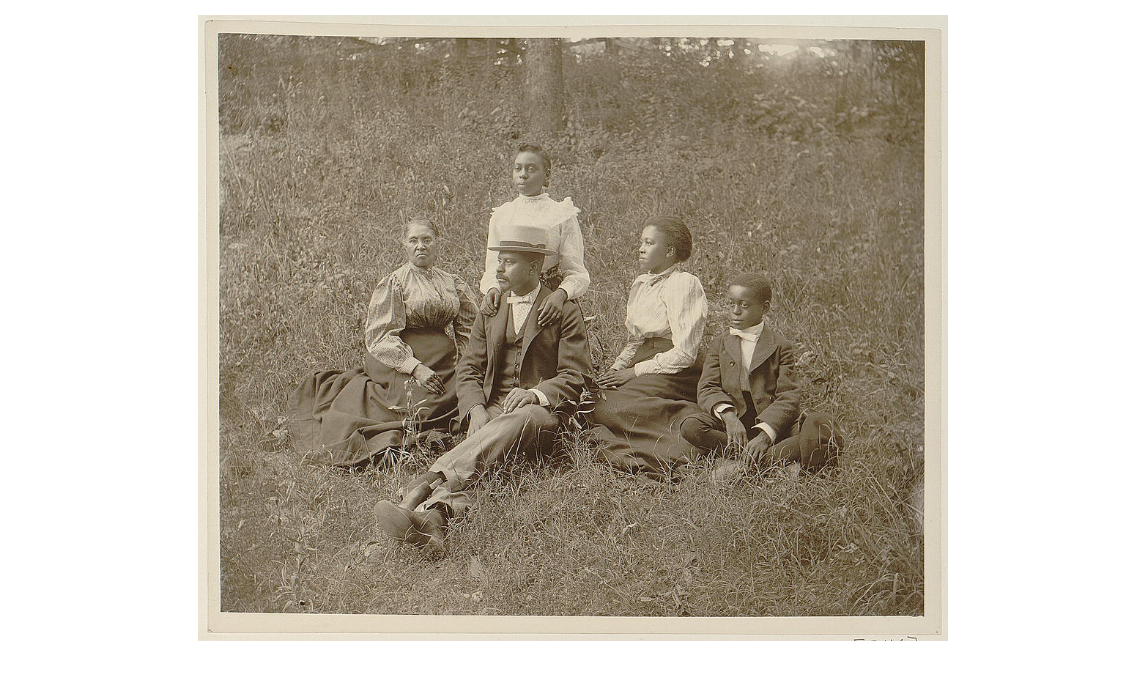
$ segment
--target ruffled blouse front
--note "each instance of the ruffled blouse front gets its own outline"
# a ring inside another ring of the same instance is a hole
[[[648,374],[675,374],[691,366],[697,357],[708,312],[708,303],[701,283],[696,276],[678,269],[678,264],[658,274],[643,274],[636,278],[630,290],[625,325],[629,337],[627,343],[613,364],[612,369],[617,370],[632,367],[637,376]],[[672,341],[674,347],[632,366],[635,355],[642,342],[650,338],[666,338]]]
[[[583,295],[590,284],[590,277],[584,262],[584,243],[577,216],[580,211],[568,197],[558,203],[546,193],[535,196],[521,196],[494,209],[489,223],[488,246],[498,245],[501,240],[503,232],[512,226],[519,225],[539,227],[548,231],[548,248],[557,250],[559,254],[546,257],[543,270],[548,270],[557,266],[563,278],[560,287],[567,292],[569,299],[575,299]],[[483,295],[497,285],[495,275],[498,253],[493,251],[487,251],[485,271],[480,283],[480,289]]]
[[[466,345],[477,308],[470,288],[460,277],[434,268],[422,269],[408,262],[380,281],[375,289],[368,309],[365,333],[366,347],[370,354],[383,364],[405,374],[411,374],[420,362],[399,335],[406,328],[451,328],[459,351]]]

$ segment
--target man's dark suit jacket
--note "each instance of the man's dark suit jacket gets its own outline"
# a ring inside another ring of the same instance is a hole
[[[750,392],[756,414],[756,423],[765,422],[773,428],[781,440],[797,420],[800,404],[800,388],[793,372],[795,361],[793,345],[766,324],[760,335],[748,369]],[[741,418],[747,411],[740,380],[742,358],[741,339],[737,336],[724,334],[713,339],[707,354],[698,386],[698,404],[709,413],[720,403],[732,403]]]
[[[579,305],[572,301],[565,301],[562,318],[541,329],[537,325],[537,310],[552,291],[542,285],[523,329],[521,367],[519,379],[520,388],[529,389],[536,388],[545,394],[553,411],[573,406],[581,395],[590,366],[586,329]],[[504,344],[506,330],[512,308],[503,296],[498,313],[490,318],[478,311],[466,348],[457,368],[457,391],[459,411],[463,417],[476,405],[488,405],[496,378],[498,363]]]

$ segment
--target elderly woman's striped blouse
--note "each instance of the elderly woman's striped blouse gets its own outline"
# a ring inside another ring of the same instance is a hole
[[[380,281],[375,289],[368,309],[365,336],[367,351],[381,363],[405,374],[411,374],[420,362],[400,337],[400,333],[407,328],[440,327],[444,330],[451,326],[458,351],[462,351],[467,342],[477,308],[470,287],[457,276],[435,268],[423,269],[407,263]]]

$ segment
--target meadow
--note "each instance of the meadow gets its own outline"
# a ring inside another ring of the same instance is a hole
[[[659,212],[683,216],[695,234],[695,252],[685,269],[701,278],[712,304],[708,335],[724,328],[726,279],[741,270],[766,272],[776,287],[770,319],[798,347],[804,409],[831,412],[848,440],[837,468],[794,482],[755,474],[734,487],[714,487],[700,462],[687,468],[679,485],[650,485],[609,470],[578,431],[565,434],[558,454],[541,463],[518,461],[482,481],[476,509],[450,529],[447,550],[435,556],[390,541],[373,530],[370,509],[431,460],[417,450],[358,471],[334,470],[293,449],[284,422],[287,399],[299,380],[314,371],[361,365],[365,311],[375,283],[406,260],[399,242],[403,220],[427,215],[443,229],[441,267],[477,283],[490,210],[513,197],[508,171],[514,147],[527,139],[521,69],[514,65],[455,66],[443,57],[411,55],[397,69],[379,48],[343,39],[222,36],[220,55],[220,455],[221,603],[223,611],[416,614],[709,616],[920,615],[923,607],[923,566],[917,500],[924,462],[923,184],[920,109],[896,92],[893,106],[812,61],[804,70],[748,70],[730,60],[700,65],[683,57],[567,58],[565,69],[567,129],[542,142],[555,158],[550,194],[578,205],[593,285],[580,304],[591,322],[594,366],[607,366],[623,342],[624,305],[636,268],[636,236],[644,219]]]

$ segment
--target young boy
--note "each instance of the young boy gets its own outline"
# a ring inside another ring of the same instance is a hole
[[[762,274],[741,274],[731,281],[728,294],[732,306],[729,333],[714,338],[708,351],[698,386],[698,404],[701,411],[682,422],[681,433],[688,442],[703,450],[729,450],[742,453],[738,461],[720,467],[716,472],[716,480],[724,479],[760,463],[782,465],[790,477],[797,477],[800,468],[813,472],[835,461],[842,439],[832,418],[820,413],[808,413],[799,427],[800,388],[793,373],[795,358],[793,345],[768,325],[764,315],[769,311],[772,294],[771,283]]]

